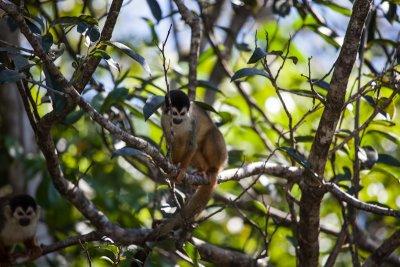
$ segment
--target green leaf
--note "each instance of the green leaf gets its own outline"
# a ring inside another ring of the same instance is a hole
[[[25,78],[25,76],[23,73],[19,73],[17,70],[3,69],[4,70],[0,70],[0,84],[11,83],[16,82],[23,78]]]
[[[343,167],[343,173],[340,173],[335,176],[334,177],[332,180],[333,181],[337,183],[337,182],[344,181],[350,181],[352,176],[351,173],[350,169],[347,167]]]
[[[127,98],[129,94],[129,90],[127,88],[123,87],[121,88],[117,88],[113,90],[109,93],[105,99],[103,104],[101,108],[102,111],[105,111],[109,109],[113,104],[117,103],[122,102]]]
[[[251,51],[251,49],[248,43],[242,42],[241,43],[235,42],[234,44],[236,48],[240,51],[249,52]]]
[[[267,53],[270,55],[281,56],[283,53],[283,51],[278,50],[274,50]]]
[[[292,236],[288,236],[290,235],[286,236],[286,238],[293,247],[298,247],[298,243],[297,239]]]
[[[259,47],[257,47],[254,51],[252,55],[248,61],[247,64],[251,64],[255,63],[261,59],[266,57],[267,55],[267,54],[264,50]]]
[[[42,33],[40,28],[37,24],[35,20],[29,17],[25,17],[25,21],[29,28],[32,32],[33,33],[38,35],[42,35],[40,34]]]
[[[123,148],[113,151],[111,158],[113,158],[119,156],[131,156],[135,157],[136,156],[141,156],[146,155],[143,152],[137,149],[130,147],[123,147]]]
[[[377,125],[383,125],[381,126],[391,127],[396,125],[397,124],[389,120],[375,120],[371,122],[370,125],[374,124]]]
[[[77,27],[77,32],[83,34],[89,27],[89,25],[84,22],[78,22]]]
[[[398,20],[397,11],[397,5],[393,3],[389,3],[389,8],[387,12],[387,13],[384,14],[387,20],[388,20],[392,25],[395,20]]]
[[[114,265],[114,261],[108,257],[106,256],[102,256],[99,258],[108,262],[113,265]]]
[[[286,58],[293,60],[291,61],[296,65],[298,61],[298,58],[295,56],[290,56]]]
[[[147,99],[145,104],[143,108],[143,114],[146,121],[154,112],[164,104],[165,98],[164,96],[152,96]]]
[[[91,42],[95,42],[99,40],[100,38],[100,31],[98,26],[93,26],[88,29],[87,34],[89,37],[91,41]]]
[[[264,204],[261,202],[257,200],[251,200],[248,202],[251,208],[257,211],[262,214],[266,215],[268,212],[268,211]]]
[[[396,158],[390,155],[386,154],[379,154],[378,163],[382,163],[388,165],[398,167],[400,167],[400,161]]]
[[[393,119],[396,112],[396,107],[393,101],[392,101],[380,112],[385,114],[382,115],[389,116],[388,120],[389,119]],[[380,97],[377,102],[377,106],[381,108],[381,109],[383,108],[385,103],[390,99],[386,97]]]
[[[300,142],[298,143],[305,142],[312,142],[314,140],[314,136],[308,135],[304,135],[302,136],[298,136],[294,137],[295,141],[296,142]]]
[[[372,134],[376,134],[382,136],[382,137],[391,141],[396,144],[400,145],[400,137],[392,134],[391,133],[378,130],[368,130],[370,131],[366,132],[367,135]]]
[[[157,21],[158,23],[162,18],[162,11],[157,1],[155,0],[146,0],[147,3],[150,9],[152,14]]]
[[[233,115],[229,112],[222,111],[217,114],[220,116],[221,120],[217,125],[220,126],[225,124],[228,123],[232,122],[233,118]]]
[[[143,17],[142,19],[145,21],[148,26],[150,30],[152,39],[151,40],[150,42],[146,42],[147,45],[149,46],[153,46],[158,45],[159,41],[159,38],[155,28],[155,25],[153,21],[147,18]]]
[[[236,149],[232,149],[228,151],[228,164],[231,166],[239,165],[237,166],[239,166],[243,164],[243,159],[244,151],[242,150]]]
[[[306,168],[310,168],[311,166],[310,162],[301,154],[296,150],[290,147],[279,147],[278,149],[285,152],[293,159],[302,166]]]
[[[323,5],[334,11],[339,13],[345,16],[351,16],[351,10],[338,4],[334,3],[334,1],[320,0],[315,0],[315,2],[321,5]]]
[[[189,256],[192,261],[194,266],[199,266],[198,262],[200,258],[200,255],[195,246],[189,242],[185,242],[183,248],[186,253],[188,257]]]
[[[144,58],[140,55],[136,53],[130,48],[124,44],[118,42],[112,41],[105,41],[104,44],[111,46],[115,48],[116,48],[130,57],[134,60],[138,62],[150,75],[151,73],[151,71],[149,66]]]
[[[257,75],[263,76],[267,78],[270,78],[270,76],[263,70],[258,69],[254,68],[245,68],[238,70],[231,78],[231,82],[245,77]]]
[[[71,125],[78,121],[85,113],[83,110],[79,110],[70,113],[66,116],[63,122],[63,124],[67,125]]]
[[[198,101],[192,101],[201,108],[207,111],[210,111],[215,113],[218,114],[218,112],[210,105],[206,103]]]
[[[197,82],[197,86],[200,87],[214,91],[221,93],[223,95],[224,95],[222,91],[220,89],[210,82],[205,80],[198,80]]]
[[[53,37],[51,33],[49,31],[48,33],[42,36],[41,35],[41,40],[42,46],[45,51],[45,52],[49,52],[50,49],[53,43]]]

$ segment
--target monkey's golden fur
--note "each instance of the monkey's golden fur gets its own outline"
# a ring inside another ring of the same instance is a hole
[[[162,117],[162,127],[168,143],[171,154],[172,162],[179,165],[180,170],[176,178],[176,182],[180,183],[187,169],[190,165],[199,172],[203,173],[210,183],[206,185],[199,186],[194,194],[187,202],[182,209],[182,216],[186,219],[192,219],[204,209],[217,183],[217,175],[223,168],[227,159],[227,151],[224,139],[221,133],[204,110],[192,102],[188,113],[189,119],[184,120],[180,125],[172,125],[172,132],[171,129],[171,119],[169,114],[164,113]]]

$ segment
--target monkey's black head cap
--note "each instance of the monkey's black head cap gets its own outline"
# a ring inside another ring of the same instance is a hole
[[[20,194],[22,195],[17,195],[11,198],[9,204],[10,202],[10,207],[13,213],[17,207],[22,207],[24,211],[25,210],[29,207],[32,207],[35,211],[37,207],[36,201],[30,195],[24,194]]]
[[[165,101],[167,109],[169,109],[171,106],[174,107],[180,111],[181,110],[182,110],[185,106],[188,110],[190,106],[190,101],[188,97],[183,91],[179,90],[171,90],[170,92],[165,95]]]

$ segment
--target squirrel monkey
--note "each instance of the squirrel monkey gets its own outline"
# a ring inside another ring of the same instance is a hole
[[[227,159],[227,150],[223,136],[206,112],[206,111],[189,100],[188,96],[183,92],[179,90],[172,90],[166,95],[161,120],[162,128],[167,141],[173,163],[179,166],[179,170],[175,180],[178,184],[181,182],[189,166],[193,167],[202,174],[211,182],[207,185],[200,185],[194,194],[182,209],[182,214],[185,219],[191,219],[200,213],[205,207],[217,183],[217,175],[223,168]]]
[[[42,251],[39,245],[37,245],[35,237],[37,229],[37,225],[40,215],[40,208],[36,203],[36,201],[31,196],[24,194],[11,197],[9,196],[0,198],[0,266],[7,266],[13,258],[21,256],[27,256],[30,258],[35,258],[41,255]],[[20,255],[16,254],[11,256],[10,251],[16,243],[23,243],[27,250],[27,254]]]

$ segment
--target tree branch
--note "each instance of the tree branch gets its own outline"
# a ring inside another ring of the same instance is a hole
[[[174,0],[175,4],[176,4],[181,15],[184,21],[190,26],[191,30],[191,41],[189,59],[189,80],[188,84],[189,90],[188,97],[189,95],[190,100],[194,100],[195,98],[197,82],[197,66],[200,49],[200,45],[202,36],[202,25],[199,16],[195,13],[187,8],[184,3],[180,0]]]
[[[322,178],[327,160],[328,152],[343,107],[348,80],[355,61],[365,21],[371,7],[372,0],[356,0],[353,6],[353,10],[340,53],[338,57],[330,84],[330,88],[326,100],[326,104],[312,146],[309,158],[313,171]],[[302,192],[300,203],[299,243],[300,247],[300,257],[299,262],[301,266],[318,266],[319,246],[318,240],[319,232],[319,213],[321,201],[325,191],[320,182],[315,179],[312,174],[308,174],[300,185]]]
[[[389,257],[392,252],[400,246],[400,230],[397,230],[396,232],[392,234],[389,238],[382,243],[382,245],[377,248],[370,256],[365,262],[362,267],[370,267],[381,266],[382,263]]]

